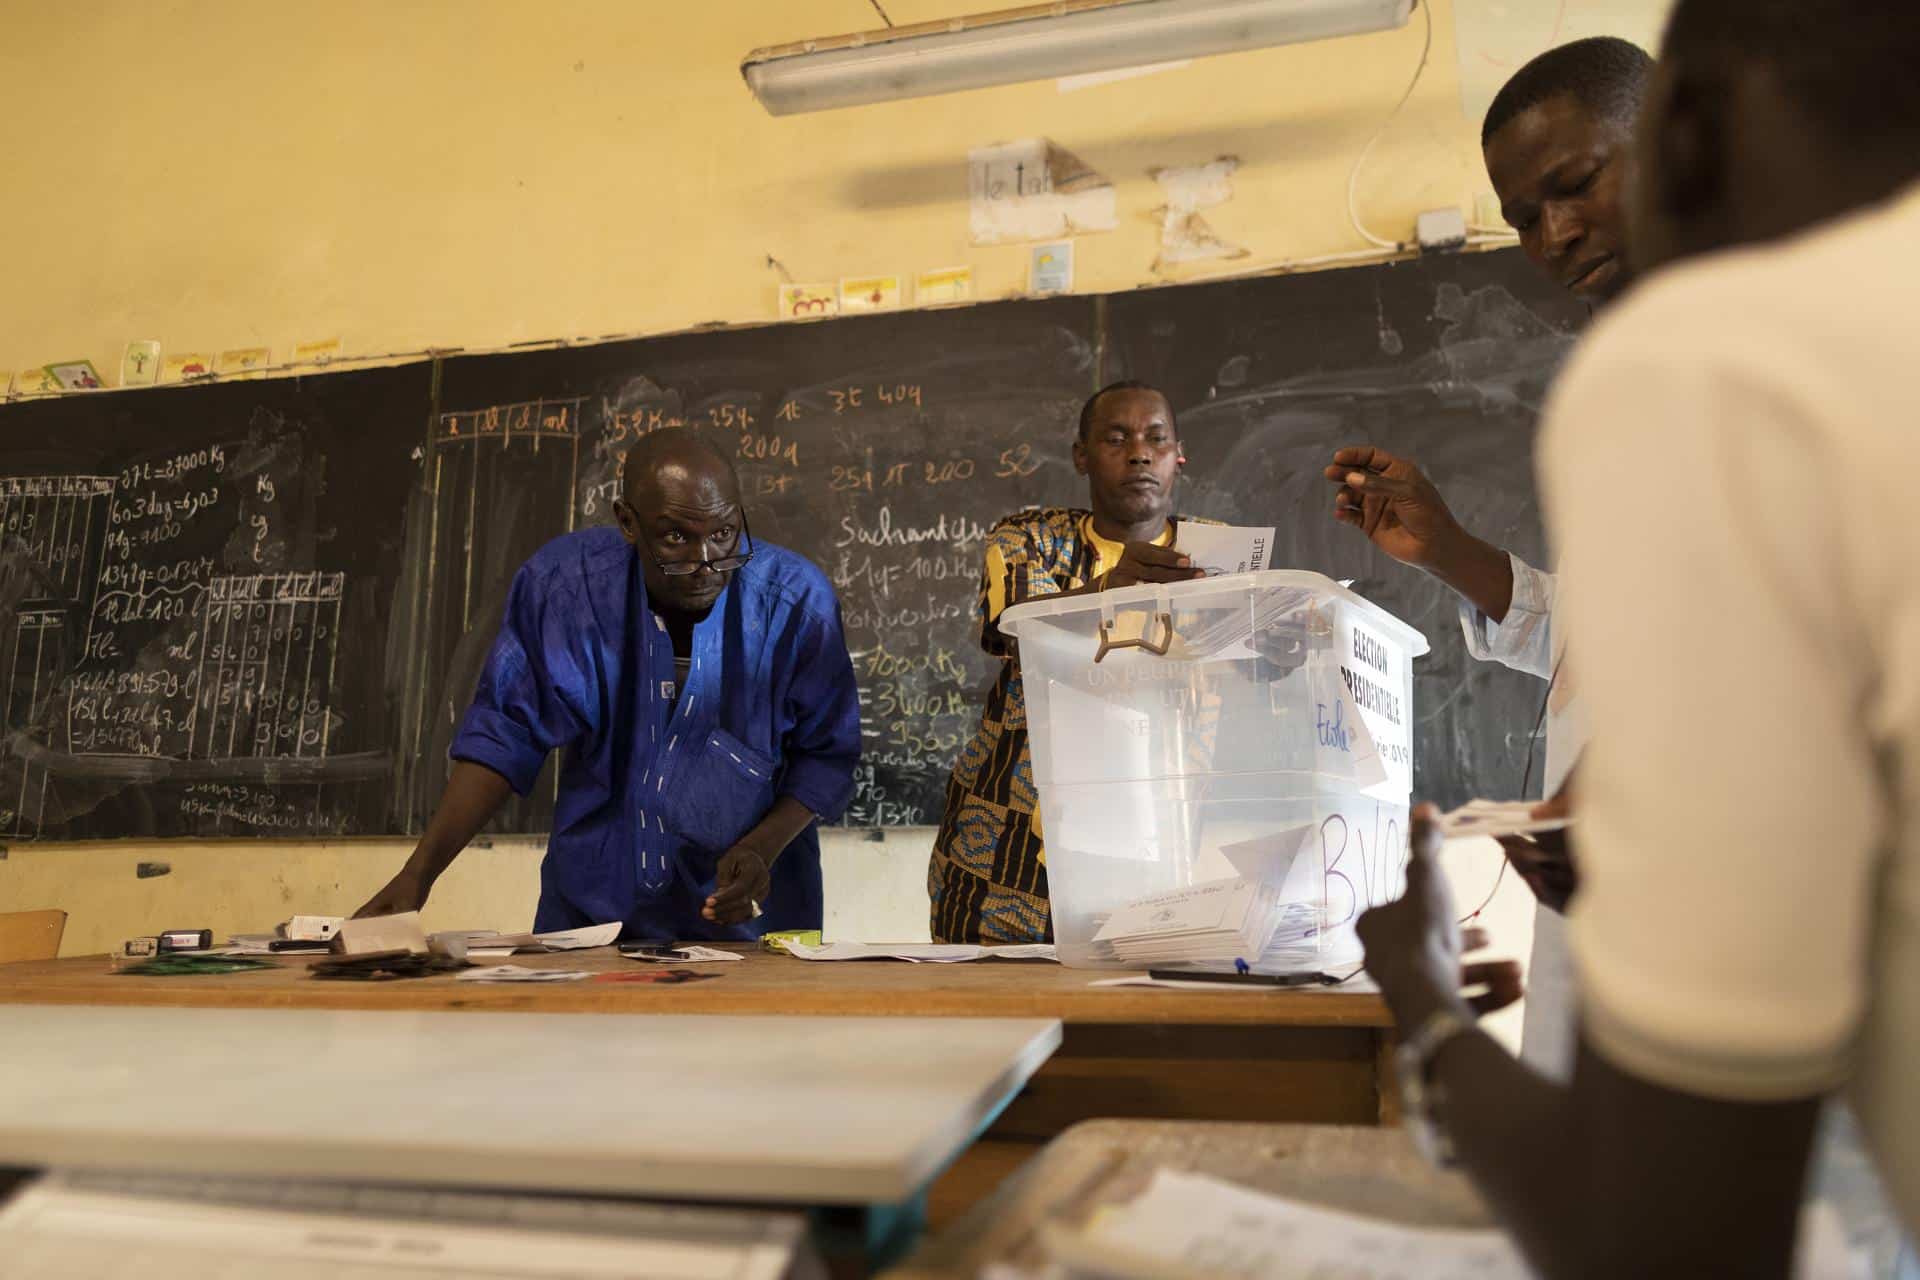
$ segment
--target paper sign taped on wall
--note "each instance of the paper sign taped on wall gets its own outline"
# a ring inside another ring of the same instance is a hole
[[[1200,215],[1200,210],[1224,204],[1233,197],[1231,175],[1239,164],[1236,157],[1221,157],[1204,165],[1155,169],[1150,172],[1160,186],[1167,202],[1159,211],[1161,219],[1161,252],[1152,269],[1159,271],[1176,264],[1219,259],[1234,259],[1248,256],[1248,249],[1219,238]]]
[[[1115,192],[1110,180],[1090,168],[1074,154],[1041,137],[971,150],[969,154],[970,235],[972,244],[981,245],[1051,240],[1089,232],[1113,230],[1117,223]]]

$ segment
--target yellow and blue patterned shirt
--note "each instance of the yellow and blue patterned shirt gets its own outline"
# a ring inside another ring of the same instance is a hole
[[[1045,858],[1017,654],[996,623],[1010,605],[1082,588],[1118,564],[1125,547],[1096,533],[1090,511],[1053,508],[1025,511],[1002,520],[988,533],[977,610],[982,648],[1004,664],[987,697],[979,730],[954,765],[929,870],[932,936],[941,942],[1000,943],[1052,941]],[[1155,545],[1171,543],[1175,526],[1171,521]]]

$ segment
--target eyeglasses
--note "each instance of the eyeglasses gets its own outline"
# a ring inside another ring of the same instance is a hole
[[[670,577],[687,576],[709,569],[716,573],[731,572],[744,566],[752,559],[753,553],[750,530],[744,508],[740,509],[741,529],[735,553],[717,557],[709,557],[704,541],[699,558],[664,560],[655,553],[644,536],[637,539],[643,550],[663,575]],[[745,550],[739,549],[744,542]]]

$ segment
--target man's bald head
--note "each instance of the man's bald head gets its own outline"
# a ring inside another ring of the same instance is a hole
[[[638,512],[653,512],[663,502],[700,508],[739,505],[740,497],[736,472],[728,458],[694,431],[683,428],[669,428],[651,432],[629,448],[621,463],[622,497]]]
[[[615,515],[623,534],[640,554],[650,602],[684,616],[701,617],[713,606],[735,570],[711,568],[713,562],[724,562],[739,551],[745,522],[736,474],[728,458],[692,430],[674,428],[649,433],[629,449],[622,461],[622,501],[615,504]],[[683,573],[677,570],[697,564],[703,567]],[[666,573],[665,565],[675,566],[676,573]]]

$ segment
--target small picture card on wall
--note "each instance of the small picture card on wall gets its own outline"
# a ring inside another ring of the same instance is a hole
[[[292,363],[300,365],[327,364],[341,357],[343,349],[342,340],[337,337],[327,339],[296,344],[293,349]]]
[[[843,278],[840,283],[840,309],[842,313],[871,312],[898,309],[902,300],[902,279],[897,276]]]
[[[837,286],[830,284],[781,284],[779,292],[779,314],[782,319],[800,319],[835,315],[840,310]]]
[[[160,343],[155,340],[128,342],[123,355],[120,384],[124,387],[152,385],[157,381],[160,370]]]
[[[176,353],[165,357],[162,363],[160,382],[165,383],[176,383],[210,376],[214,372],[213,357],[204,353]]]
[[[271,349],[264,346],[228,350],[220,353],[215,370],[223,376],[243,375],[259,376],[259,372],[272,363]]]
[[[973,272],[971,267],[955,267],[923,272],[916,276],[915,305],[928,305],[969,301],[973,295]]]
[[[1069,292],[1072,288],[1073,274],[1074,245],[1070,240],[1034,246],[1031,251],[1029,292],[1038,295]]]
[[[55,381],[59,390],[83,390],[100,389],[104,384],[89,359],[54,363],[46,366],[46,373]]]

